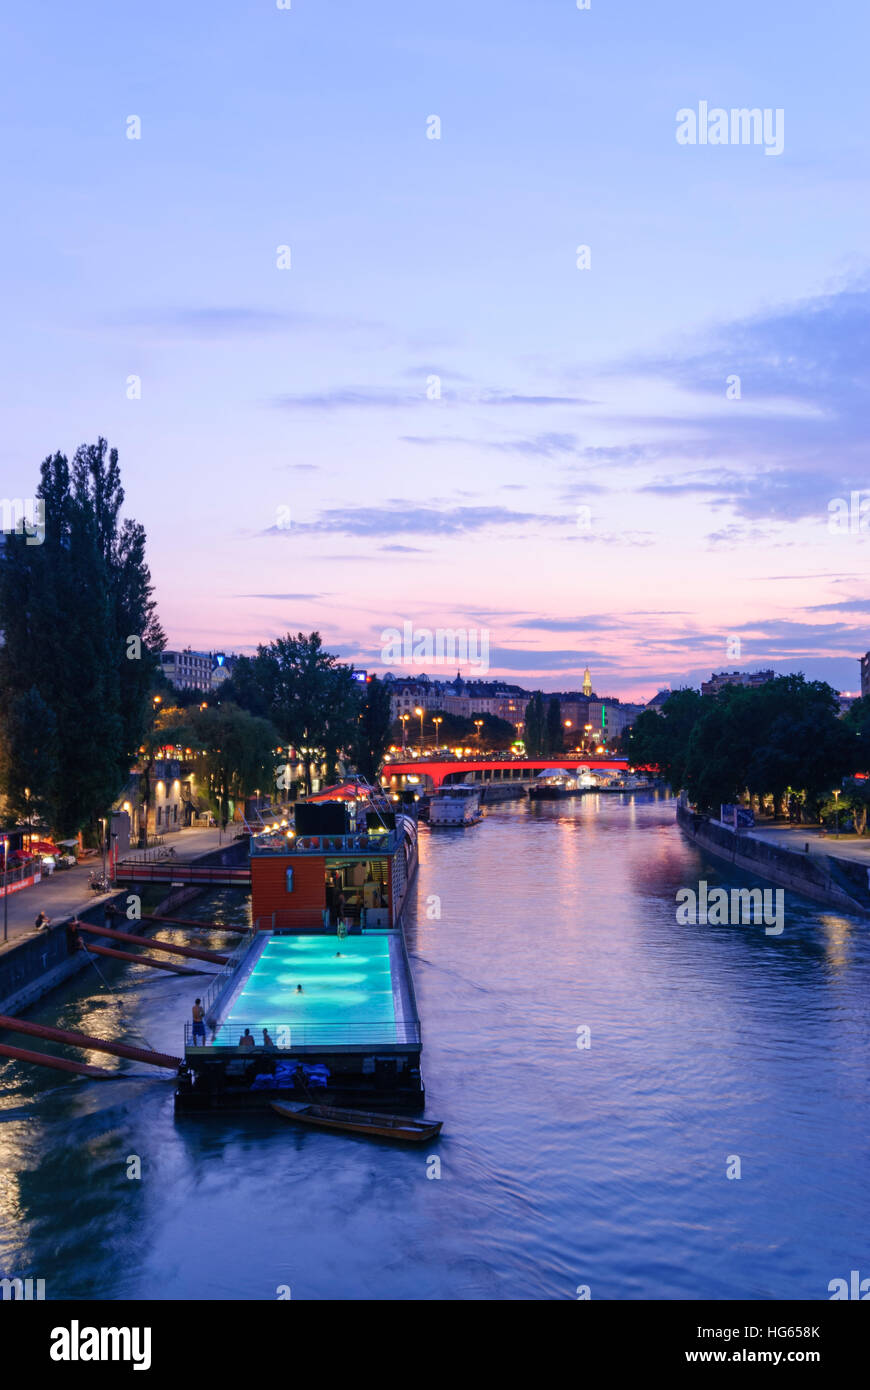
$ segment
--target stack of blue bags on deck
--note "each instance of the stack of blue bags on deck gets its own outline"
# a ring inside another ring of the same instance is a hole
[[[259,1074],[251,1084],[251,1090],[294,1089],[296,1085],[295,1076],[299,1063],[288,1060],[277,1062],[273,1073]],[[329,1070],[324,1064],[301,1065],[307,1087],[327,1087]]]

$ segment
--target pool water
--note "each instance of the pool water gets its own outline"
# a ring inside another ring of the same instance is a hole
[[[267,1027],[274,1042],[281,1044],[276,1030],[289,1027],[298,1041],[347,1042],[350,1032],[365,1032],[365,1025],[379,1025],[378,1036],[384,1039],[383,1025],[395,1025],[395,1012],[389,940],[386,936],[359,936],[340,941],[334,936],[280,936],[271,936],[221,1022],[214,1041],[219,1045],[236,1045],[246,1026],[261,1045],[263,1029]]]

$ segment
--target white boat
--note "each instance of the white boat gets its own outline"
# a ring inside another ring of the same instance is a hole
[[[547,768],[538,773],[535,783],[529,788],[529,796],[531,800],[543,799],[550,800],[558,800],[579,795],[585,789],[580,785],[578,777],[561,768]]]
[[[476,785],[459,783],[440,787],[431,797],[429,811],[429,827],[451,827],[472,825],[482,819],[482,813],[480,807],[480,790]]]
[[[610,780],[607,786],[601,788],[601,790],[620,792],[634,792],[652,789],[654,783],[647,778],[634,773],[628,773],[617,775]]]
[[[577,784],[581,791],[591,791],[600,790],[606,783],[606,777],[599,774],[588,768],[578,768],[576,774]]]

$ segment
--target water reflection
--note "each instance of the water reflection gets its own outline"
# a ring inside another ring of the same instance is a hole
[[[774,938],[758,927],[677,924],[674,898],[679,887],[752,883],[700,854],[675,829],[673,802],[642,794],[579,798],[569,803],[499,803],[472,830],[421,835],[421,873],[407,931],[423,1025],[427,1111],[444,1121],[440,1180],[426,1178],[426,1155],[293,1128],[272,1115],[174,1117],[170,1084],[124,1061],[115,1082],[70,1081],[9,1062],[0,1070],[0,1269],[46,1277],[49,1297],[269,1298],[286,1282],[297,1298],[573,1298],[577,1283],[589,1283],[594,1298],[826,1298],[829,1279],[860,1264],[867,1211],[864,1134],[869,1063],[867,925],[786,895],[786,931]],[[198,981],[142,978],[122,964],[105,963],[106,988],[87,975],[45,1000],[30,1016],[72,1027],[146,1036],[153,1047],[177,1053]],[[184,909],[204,920],[237,920],[241,900],[225,890]],[[725,1178],[729,1154],[742,1155],[743,1178]],[[126,1177],[130,1154],[142,1159],[141,1181]],[[578,1028],[588,1028],[589,1047],[578,1048]]]

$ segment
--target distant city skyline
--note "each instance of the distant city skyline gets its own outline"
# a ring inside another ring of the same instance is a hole
[[[736,0],[723,15],[678,2],[664,33],[658,7],[624,7],[446,0],[437,13],[384,0],[374,25],[369,6],[184,6],[158,0],[143,10],[111,9],[88,27],[76,7],[20,9],[6,17],[5,164],[2,494],[31,496],[42,457],[103,435],[119,450],[129,513],[145,525],[160,614],[170,644],[247,651],[287,630],[317,630],[342,659],[376,670],[386,627],[464,627],[488,632],[489,674],[547,690],[577,686],[588,663],[600,690],[638,699],[730,667],[799,671],[854,692],[870,626],[867,584],[866,340],[870,198],[862,175],[870,14],[857,8],[820,26],[815,5]],[[676,113],[704,107],[784,112],[782,152],[769,159],[758,145],[680,144]],[[35,112],[32,73],[37,54],[42,79]]]

